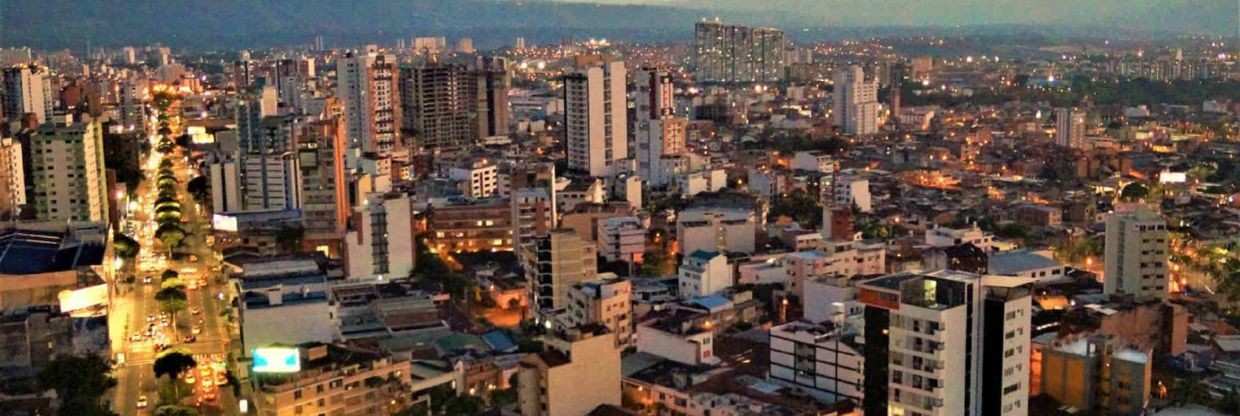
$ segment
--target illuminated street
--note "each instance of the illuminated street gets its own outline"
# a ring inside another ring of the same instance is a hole
[[[118,384],[114,394],[114,406],[119,414],[128,415],[149,411],[159,403],[159,381],[155,379],[152,367],[161,347],[194,355],[200,366],[190,373],[199,376],[190,396],[182,399],[182,404],[201,407],[205,414],[232,414],[237,405],[231,387],[208,381],[201,377],[209,371],[211,376],[224,371],[224,362],[234,331],[227,317],[231,313],[226,303],[228,299],[226,280],[221,277],[217,255],[207,244],[206,239],[210,232],[209,219],[183,187],[193,176],[178,152],[172,153],[173,170],[178,180],[178,198],[183,208],[182,225],[189,233],[178,250],[180,259],[168,259],[163,243],[155,238],[154,202],[157,198],[157,191],[152,183],[164,155],[153,149],[143,167],[147,180],[140,184],[130,218],[142,251],[137,258],[136,277],[132,285],[121,283],[120,295],[114,299],[111,320],[124,331],[122,352],[126,361],[117,371]],[[154,295],[160,288],[160,275],[166,270],[178,271],[180,280],[186,284],[187,307],[173,319],[164,320]],[[147,396],[152,403],[142,409],[137,408],[139,396]],[[157,148],[160,137],[151,134],[152,148]]]

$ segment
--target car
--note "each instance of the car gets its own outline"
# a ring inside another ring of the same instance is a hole
[[[146,284],[150,284],[152,281],[152,276],[150,275],[146,275],[143,279],[143,283]]]
[[[192,372],[187,372],[183,378],[184,382],[188,384],[195,384],[197,380],[195,374]]]
[[[145,408],[149,405],[149,400],[147,396],[145,395],[140,395],[137,400],[136,405],[136,407],[140,409]]]
[[[196,307],[191,307],[190,310],[191,314],[194,315],[198,315],[202,312],[200,308]]]
[[[155,315],[153,314],[148,314],[146,318],[146,322],[150,323],[155,321],[157,319]]]
[[[144,338],[142,334],[140,333],[134,333],[129,337],[130,342],[135,342],[133,343],[141,342]]]
[[[195,335],[200,334],[201,330],[202,329],[198,326],[196,325],[191,328],[191,333]]]
[[[184,343],[191,343],[196,342],[196,336],[191,334],[184,337],[183,340]]]

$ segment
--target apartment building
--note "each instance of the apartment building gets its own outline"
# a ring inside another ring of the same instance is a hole
[[[620,352],[607,328],[601,325],[588,325],[561,331],[544,339],[544,351],[528,355],[520,361],[518,372],[518,407],[522,416],[576,416],[588,414],[601,405],[619,406],[621,401],[621,384]]]
[[[866,413],[916,415],[1028,415],[1031,304],[1030,295],[1032,280],[1014,277],[987,277],[964,272],[943,270],[924,274],[901,273],[868,280],[859,284],[858,298],[865,305],[864,326],[864,395],[862,406]]]

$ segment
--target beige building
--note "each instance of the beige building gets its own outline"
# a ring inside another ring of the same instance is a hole
[[[572,329],[544,338],[544,352],[529,355],[521,360],[518,371],[519,407],[522,416],[579,416],[587,414],[600,405],[620,406],[621,402],[621,391],[620,350],[615,347],[613,338],[603,325],[589,325]]]
[[[569,290],[567,311],[561,320],[564,326],[569,328],[592,324],[600,324],[607,327],[609,331],[615,335],[617,348],[629,345],[633,342],[634,334],[632,307],[632,285],[630,281],[618,278],[610,274],[606,279],[595,282],[588,282],[576,284]]]
[[[1114,213],[1106,216],[1105,247],[1104,294],[1130,294],[1140,298],[1165,298],[1167,294],[1169,277],[1168,265],[1169,245],[1168,233],[1165,220],[1157,213],[1143,207],[1129,207],[1119,206]]]
[[[578,56],[576,69],[564,76],[565,128],[568,169],[597,177],[608,176],[621,170],[620,164],[630,155],[627,146],[627,81],[624,61],[596,56]]]
[[[88,118],[77,122],[69,115],[43,125],[31,135],[30,142],[31,191],[27,196],[38,218],[45,221],[85,221],[106,223],[108,219],[108,201],[109,195],[106,181],[101,124]]]
[[[9,138],[0,139],[0,217],[16,216],[19,208],[26,203],[26,192],[25,173],[23,167],[21,141]]]
[[[261,416],[331,415],[352,416],[391,414],[408,405],[411,366],[409,360],[400,360],[376,352],[357,349],[348,346],[313,343],[301,345],[301,370],[296,373],[269,378],[257,373],[258,382],[254,393],[256,413]]]
[[[540,311],[551,311],[565,308],[569,302],[568,293],[574,284],[597,280],[597,252],[594,244],[581,238],[573,231],[564,229],[556,229],[543,236],[533,237],[531,244],[521,247],[525,252],[522,258],[525,263],[526,277],[534,293],[534,309]]]

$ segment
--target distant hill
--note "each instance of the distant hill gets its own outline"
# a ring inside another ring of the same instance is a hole
[[[0,0],[0,46],[30,46],[43,49],[84,47],[88,40],[95,46],[144,45],[158,41],[175,47],[205,48],[220,47],[251,47],[309,43],[318,34],[331,44],[353,45],[363,42],[390,42],[397,38],[418,35],[472,36],[481,46],[508,44],[515,35],[549,41],[568,36],[589,37],[625,36],[639,39],[669,37],[668,30],[690,33],[697,14],[687,9],[653,6],[596,5],[541,1],[469,0],[39,0]]]
[[[518,35],[535,42],[556,41],[566,37],[609,37],[633,41],[691,39],[692,23],[705,16],[720,16],[729,21],[787,28],[794,39],[808,41],[844,33],[853,34],[894,28],[1025,25],[1090,28],[1104,34],[1108,28],[1145,32],[1188,32],[1236,35],[1239,4],[1234,0],[597,0],[607,4],[594,4],[583,0],[0,0],[0,46],[30,46],[41,49],[82,48],[89,42],[95,46],[143,45],[158,42],[180,48],[233,48],[304,44],[321,34],[330,46],[355,45],[366,42],[391,42],[396,38],[417,35],[470,36],[483,49],[508,44]],[[804,32],[800,28],[827,28]]]

